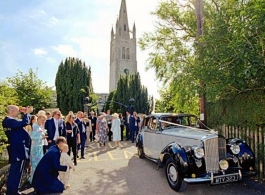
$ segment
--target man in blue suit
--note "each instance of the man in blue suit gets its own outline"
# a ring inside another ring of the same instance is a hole
[[[43,194],[62,193],[65,188],[64,189],[64,184],[58,179],[59,171],[66,171],[71,168],[68,166],[61,166],[60,163],[60,159],[61,153],[59,148],[60,148],[62,144],[66,143],[66,139],[63,137],[58,137],[55,142],[56,145],[50,147],[48,151],[42,158],[38,164],[34,173],[33,179],[32,182],[32,186],[34,187],[36,194]]]
[[[87,139],[86,130],[87,126],[89,126],[88,118],[85,119],[83,116],[84,116],[83,112],[79,111],[77,113],[77,120],[76,118],[75,122],[78,126],[78,127],[80,134],[80,139],[81,141],[79,145],[78,144],[78,148],[77,150],[81,149],[81,159],[85,159],[84,154],[85,143]]]
[[[20,194],[18,190],[19,185],[25,161],[25,160],[29,158],[30,138],[28,132],[23,128],[30,123],[30,114],[33,110],[33,108],[29,107],[21,109],[14,105],[8,105],[7,108],[7,115],[3,121],[2,125],[5,131],[6,137],[7,135],[9,146],[8,144],[7,151],[8,149],[10,168],[7,183],[7,195],[15,195]],[[24,113],[23,119],[20,121],[16,120],[19,114],[19,110]]]
[[[45,129],[47,129],[47,133],[48,137],[47,139],[48,143],[48,148],[49,148],[54,145],[55,145],[55,140],[60,136],[66,137],[66,132],[64,123],[62,119],[61,118],[61,112],[58,110],[57,110],[53,112],[53,117],[47,120],[45,124]]]
[[[138,117],[136,112],[133,112],[132,116],[131,114],[130,117],[130,121],[129,119],[130,126],[129,124],[130,128],[129,126],[130,132],[130,138],[132,142],[133,144],[134,142],[135,136],[135,132],[137,136],[139,128],[138,126],[140,121],[140,118]]]

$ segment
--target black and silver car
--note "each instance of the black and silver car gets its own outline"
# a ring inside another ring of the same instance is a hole
[[[143,121],[141,129],[136,140],[136,146],[138,150],[138,154],[140,158],[146,157],[158,164],[158,167],[165,167],[166,178],[169,184],[172,189],[179,192],[185,190],[188,183],[194,183],[209,182],[211,185],[240,181],[244,175],[255,175],[255,161],[254,154],[249,146],[245,142],[244,140],[236,138],[230,139],[226,139],[213,130],[200,129],[196,116],[189,114],[155,113],[145,117]]]

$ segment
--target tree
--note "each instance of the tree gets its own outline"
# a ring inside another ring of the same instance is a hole
[[[204,92],[208,101],[214,102],[224,98],[232,97],[236,94],[243,93],[247,91],[260,89],[265,90],[265,49],[265,37],[264,14],[265,4],[263,0],[250,0],[234,1],[236,0],[203,1],[203,33],[199,40],[197,36],[196,17],[196,1],[187,1],[183,2],[176,0],[169,0],[160,3],[159,7],[152,13],[158,17],[155,33],[146,33],[139,41],[141,49],[145,50],[150,48],[148,68],[154,68],[157,78],[165,84],[168,90],[169,97],[172,98],[165,107],[172,107],[178,106],[178,110],[186,112],[189,108],[194,111],[198,110],[198,99]],[[165,100],[162,99],[163,104],[167,104]]]
[[[69,58],[71,57],[65,59],[65,61],[60,63],[56,76],[55,83],[57,94],[57,102],[59,107],[63,114],[67,114],[70,111],[76,112],[82,110],[83,110],[84,100],[85,97],[93,93],[92,81],[91,74],[91,67],[87,68],[84,62],[77,58]]]
[[[19,103],[18,96],[14,88],[12,88],[6,83],[8,82],[1,82],[0,85],[0,123],[2,124],[2,122],[6,114],[6,106],[9,105],[18,105]],[[7,138],[4,132],[2,125],[1,124],[0,127],[0,154],[2,154],[2,153],[5,148],[5,144],[7,140]]]
[[[127,111],[129,108],[129,99],[132,98],[135,100],[133,104],[134,106],[135,111],[139,112],[140,113],[148,114],[152,111],[153,107],[152,108],[153,102],[153,98],[148,96],[148,92],[147,88],[141,85],[141,81],[139,73],[137,73],[133,75],[126,74],[126,76],[121,76],[118,82],[116,91],[113,93],[113,97],[111,99],[110,108],[112,112],[123,112],[125,111],[125,107],[117,103],[121,103],[127,106]]]
[[[41,109],[46,108],[51,106],[53,101],[52,98],[52,88],[47,86],[46,83],[41,80],[37,77],[37,69],[35,73],[31,68],[28,73],[24,73],[20,71],[18,71],[14,77],[7,78],[7,80],[11,88],[13,88],[16,92],[18,99],[18,104],[22,106],[32,106],[36,109],[34,110],[37,111]]]

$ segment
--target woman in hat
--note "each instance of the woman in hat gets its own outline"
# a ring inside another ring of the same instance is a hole
[[[121,133],[120,124],[121,124],[119,118],[119,114],[115,113],[111,116],[113,117],[112,122],[112,127],[111,127],[113,134],[113,141],[115,142],[115,146],[118,147],[120,147],[121,134],[120,131]]]

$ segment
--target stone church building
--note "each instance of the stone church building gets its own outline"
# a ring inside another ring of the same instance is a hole
[[[109,88],[109,93],[117,88],[117,84],[120,77],[120,75],[125,75],[126,73],[130,74],[134,74],[137,72],[136,47],[136,28],[134,23],[132,30],[130,30],[128,22],[128,17],[126,5],[126,1],[122,0],[121,3],[119,15],[116,22],[115,33],[112,26],[111,32],[110,51],[110,65]]]

